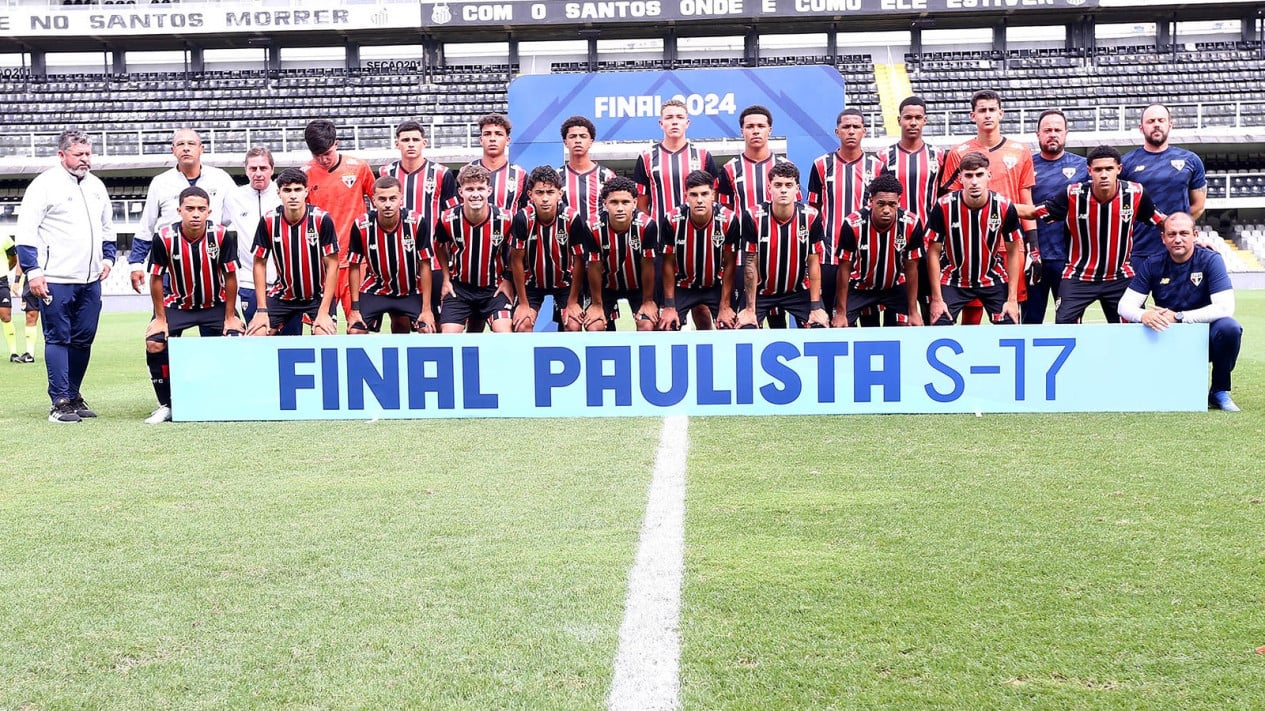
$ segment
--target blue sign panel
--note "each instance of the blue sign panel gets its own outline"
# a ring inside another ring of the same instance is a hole
[[[648,144],[662,139],[664,133],[658,123],[661,103],[675,97],[685,101],[691,120],[686,136],[694,140],[740,138],[738,117],[746,106],[760,104],[773,112],[773,135],[787,137],[787,157],[799,166],[805,187],[812,160],[839,147],[834,135],[835,117],[844,107],[844,81],[837,69],[829,66],[768,67],[764,68],[537,75],[522,76],[512,81],[508,89],[509,115],[514,127],[510,148],[512,160],[530,170],[534,165],[560,165],[564,159],[560,130],[563,120],[575,114],[593,119],[599,141],[644,141]]]
[[[1031,326],[864,329],[814,329],[653,333],[408,335],[203,339],[173,339],[170,345],[174,419],[180,421],[488,417],[562,417],[888,413],[1126,411],[1196,411],[1206,409],[1208,326],[1189,323],[1158,334],[1140,325]]]

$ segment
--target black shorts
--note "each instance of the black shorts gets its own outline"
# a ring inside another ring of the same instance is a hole
[[[1080,322],[1087,307],[1096,301],[1100,303],[1106,320],[1110,323],[1120,323],[1118,304],[1128,287],[1131,280],[1127,278],[1101,282],[1091,282],[1071,280],[1064,280],[1060,283],[1055,324],[1074,324]]]
[[[908,307],[907,288],[904,283],[888,289],[859,290],[849,287],[847,321],[850,326],[855,326],[862,311],[869,307],[882,305],[884,309],[884,325],[902,325],[908,320]]]
[[[570,286],[557,289],[546,289],[528,286],[526,287],[527,305],[532,309],[538,312],[537,320],[540,316],[539,312],[546,296],[552,296],[554,305],[552,314],[550,318],[561,327],[562,323],[562,315],[570,295]]]
[[[477,287],[454,281],[452,283],[454,295],[444,297],[440,312],[440,324],[459,324],[466,325],[472,317],[477,317],[489,323],[498,320],[511,318],[511,301],[503,294],[499,292],[497,286]]]
[[[169,337],[180,337],[184,331],[190,328],[197,327],[201,337],[214,337],[224,335],[225,306],[223,304],[203,309],[187,310],[168,307],[165,311]]]
[[[640,289],[619,291],[613,290],[603,289],[603,306],[605,318],[609,321],[614,318],[617,312],[616,308],[618,300],[623,299],[627,299],[634,318],[642,305],[642,293]]]
[[[1008,317],[1003,320],[999,318],[1008,296],[1008,285],[1004,283],[988,287],[966,288],[945,285],[941,287],[942,297],[948,310],[947,314],[936,321],[933,325],[952,325],[956,322],[959,312],[969,303],[977,299],[982,303],[984,308],[996,323],[1011,324],[1015,322]]]
[[[679,286],[675,289],[674,297],[678,314],[683,322],[686,315],[696,306],[707,306],[714,320],[718,315],[721,299],[721,287],[717,285],[711,288],[705,289],[688,288]]]
[[[415,323],[420,317],[422,305],[421,295],[417,294],[399,297],[385,296],[369,293],[361,293],[358,297],[360,314],[368,329],[375,332],[380,330],[382,315],[399,316],[408,316],[411,322]]]
[[[269,325],[271,329],[276,329],[289,323],[294,319],[302,319],[305,315],[313,322],[317,317],[321,301],[319,297],[303,301],[286,301],[274,296],[269,295],[266,302],[268,307]],[[336,321],[335,311],[337,300],[333,300],[330,305],[330,317]]]
[[[837,291],[838,264],[820,264],[820,292],[826,312],[829,314],[833,312]],[[846,279],[850,275],[845,275]]]
[[[811,303],[808,289],[802,289],[791,293],[773,296],[756,295],[756,319],[757,325],[763,323],[772,309],[777,308],[784,313],[794,317],[799,327],[805,327],[808,321]]]
[[[7,277],[0,277],[0,308],[11,308],[12,304],[12,297],[10,284]]]

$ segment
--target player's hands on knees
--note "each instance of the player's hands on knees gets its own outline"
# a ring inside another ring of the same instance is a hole
[[[823,309],[814,309],[809,312],[808,324],[809,328],[816,327],[824,328],[829,326],[829,319],[825,310]]]
[[[945,303],[942,299],[933,299],[930,303],[929,316],[932,323],[938,322],[941,318],[948,315],[947,305]]]
[[[1022,323],[1018,302],[1009,300],[1005,302],[1002,311],[1003,318],[1009,316],[1014,324],[1018,324]]]
[[[527,304],[520,304],[514,309],[513,316],[513,330],[516,332],[528,332],[533,331],[538,312]]]
[[[577,303],[571,303],[566,306],[563,313],[563,328],[567,331],[582,331],[585,327],[585,310]]]
[[[919,308],[916,307],[910,310],[907,321],[907,326],[923,326],[925,325]]]
[[[596,331],[605,330],[606,317],[603,307],[598,304],[592,304],[584,311],[584,327],[586,331]]]
[[[656,304],[652,301],[644,301],[634,316],[637,326],[637,330],[654,330],[658,323],[658,309]]]
[[[728,304],[719,307],[718,314],[715,320],[718,328],[723,329],[731,329],[736,327],[737,314]]]
[[[737,312],[736,325],[737,328],[758,328],[755,310],[745,308]]]
[[[658,319],[658,330],[671,331],[679,330],[681,326],[679,315],[677,309],[669,306],[664,308],[659,312]]]
[[[266,314],[257,312],[252,318],[246,329],[247,336],[268,335],[270,328],[269,319]]]
[[[846,311],[836,309],[831,320],[831,326],[835,328],[844,328],[848,327],[847,315]]]
[[[313,321],[312,328],[313,335],[336,335],[336,324],[329,314],[323,312],[318,314],[317,318]]]
[[[419,333],[436,333],[433,313],[428,309],[424,309],[415,324],[415,330]]]
[[[241,336],[245,330],[245,326],[241,319],[235,314],[225,319],[223,335],[228,336]]]

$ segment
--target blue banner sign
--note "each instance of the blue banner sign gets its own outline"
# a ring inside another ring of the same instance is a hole
[[[564,334],[558,333],[175,339],[170,343],[174,419],[180,421],[491,417],[578,417],[692,415],[1128,411],[1198,411],[1206,408],[1208,326],[1190,323],[1158,334],[1140,325],[1032,326]]]
[[[646,141],[646,148],[664,137],[659,121],[661,103],[672,98],[682,99],[692,120],[686,135],[693,140],[741,138],[737,117],[747,105],[764,105],[773,112],[772,135],[787,137],[787,157],[800,168],[802,181],[806,187],[812,160],[839,147],[834,132],[836,115],[844,108],[844,82],[837,68],[826,66],[798,66],[792,67],[535,75],[522,76],[512,81],[508,90],[509,116],[514,126],[510,147],[513,160],[529,170],[538,165],[561,165],[564,159],[560,127],[565,118],[578,114],[593,120],[600,141]]]

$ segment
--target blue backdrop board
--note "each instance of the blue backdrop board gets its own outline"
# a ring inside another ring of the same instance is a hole
[[[612,416],[1115,411],[1203,411],[1206,407],[1208,325],[1189,323],[1158,334],[1140,325],[953,327],[635,333],[411,335],[173,339],[170,344],[174,418],[178,421],[490,417],[595,417]]]
[[[571,115],[583,115],[593,120],[600,141],[639,141],[648,145],[663,138],[658,122],[661,103],[674,97],[684,99],[692,120],[686,135],[693,140],[741,137],[737,117],[746,106],[761,104],[773,111],[773,135],[787,137],[787,156],[799,166],[805,190],[812,159],[839,147],[834,135],[835,117],[844,107],[844,81],[837,69],[828,65],[766,68],[534,75],[519,77],[511,82],[508,92],[509,116],[514,126],[510,147],[511,159],[527,169],[544,164],[558,166],[565,162],[559,126]]]

